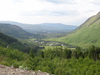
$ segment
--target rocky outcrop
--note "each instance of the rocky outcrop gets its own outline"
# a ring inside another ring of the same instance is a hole
[[[15,68],[2,65],[0,65],[0,75],[53,75],[46,72],[36,71],[25,70],[16,68]]]

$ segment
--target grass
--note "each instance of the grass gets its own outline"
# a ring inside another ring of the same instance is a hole
[[[54,38],[46,39],[44,40],[57,41],[58,41],[66,43],[77,46],[86,47],[90,46],[91,45],[100,46],[100,19],[97,18],[97,16],[94,16],[92,17],[85,23],[75,31],[72,33],[63,37],[58,38]]]

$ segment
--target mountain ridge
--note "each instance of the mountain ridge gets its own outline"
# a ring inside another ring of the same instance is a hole
[[[18,26],[31,33],[46,33],[44,32],[51,33],[64,32],[69,32],[77,28],[77,26],[71,25],[66,25],[59,23],[48,23],[34,24],[24,24],[16,22],[8,21],[0,21],[0,23],[5,23],[14,24]]]
[[[81,47],[83,46],[86,47],[92,45],[94,45],[99,46],[100,42],[100,38],[99,40],[100,36],[100,32],[99,34],[100,30],[100,11],[99,13],[93,16],[88,19],[80,26],[70,34],[67,35],[63,37],[56,39],[53,40],[60,41],[74,45],[78,46],[82,46]]]
[[[15,25],[10,24],[0,23],[0,32],[1,32],[10,36],[12,36],[16,38],[26,38],[33,37],[33,34],[30,33],[26,31],[20,27]]]

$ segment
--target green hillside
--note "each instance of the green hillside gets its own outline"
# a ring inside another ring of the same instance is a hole
[[[70,34],[66,36],[56,39],[53,40],[58,41],[59,41],[67,43],[74,45],[80,46],[84,47],[83,46],[85,47],[91,45],[93,45],[100,46],[100,11],[98,14],[91,17],[84,23],[74,31]]]
[[[17,42],[17,39],[15,39],[11,37],[7,36],[2,33],[0,33],[0,45],[3,46],[7,46],[7,45],[12,43]]]
[[[24,30],[18,26],[9,24],[4,24],[0,23],[0,32],[4,33],[11,36],[19,38],[28,38],[33,36],[34,35]]]
[[[29,47],[27,47],[27,45],[20,42],[16,39],[12,37],[6,35],[0,32],[0,46],[4,47],[5,48],[11,48],[9,49],[13,48],[11,49],[16,49],[20,50],[24,52],[28,52],[29,51]]]

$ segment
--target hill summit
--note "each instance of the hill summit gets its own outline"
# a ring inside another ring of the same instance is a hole
[[[20,27],[15,25],[3,23],[0,23],[0,32],[1,32],[8,35],[12,36],[16,38],[28,38],[33,36],[34,35],[24,30]]]

